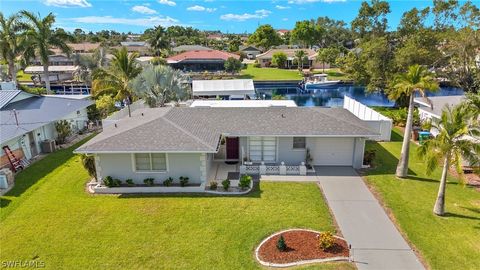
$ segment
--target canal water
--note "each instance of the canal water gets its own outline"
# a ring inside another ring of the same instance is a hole
[[[272,95],[281,95],[290,100],[294,100],[298,106],[319,106],[338,107],[343,106],[343,97],[346,95],[368,106],[373,106],[392,107],[395,103],[392,101],[383,93],[378,92],[370,93],[366,91],[365,87],[359,86],[342,84],[325,88],[309,88],[309,92],[304,92],[294,83],[274,83],[272,82],[267,84],[261,83],[255,83],[255,88],[260,98],[271,99]],[[464,94],[462,89],[450,87],[442,87],[439,91],[432,93],[430,92],[426,94],[429,96],[445,96],[460,95]]]

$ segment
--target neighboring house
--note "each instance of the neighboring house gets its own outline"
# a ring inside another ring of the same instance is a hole
[[[315,60],[318,53],[311,49],[271,49],[266,52],[258,55],[257,54],[256,58],[261,67],[267,67],[271,66],[272,62],[272,58],[275,53],[282,52],[287,55],[287,59],[286,68],[298,68],[297,61],[295,55],[297,51],[301,50],[305,51],[308,59],[303,65],[304,68],[313,68],[318,69],[323,68],[323,64]],[[326,63],[324,68],[329,68],[329,65]]]
[[[286,34],[287,34],[291,31],[290,30],[284,29],[279,29],[275,31],[277,32],[277,34],[282,37]]]
[[[204,46],[198,45],[182,45],[172,48],[172,52],[173,51],[177,53],[189,51],[198,51],[207,50],[211,50],[213,49]]]
[[[242,99],[253,98],[255,94],[255,90],[254,85],[252,79],[234,79],[230,80],[192,80],[192,93],[193,97],[198,98],[211,98],[215,99],[219,98],[224,99]]]
[[[173,68],[185,71],[192,71],[196,72],[209,71],[220,71],[225,69],[224,64],[227,59],[232,57],[239,60],[240,56],[235,54],[217,50],[197,50],[195,51],[189,51],[178,54],[170,57],[166,59],[168,64]]]
[[[355,168],[362,168],[365,143],[366,138],[377,135],[365,123],[343,108],[300,107],[226,108],[164,107],[158,108],[139,109],[133,112],[132,117],[126,117],[107,127],[98,135],[80,147],[74,152],[94,155],[99,182],[106,176],[121,179],[131,179],[138,184],[143,184],[144,178],[153,178],[159,183],[169,177],[177,179],[181,176],[189,177],[189,183],[204,185],[216,177],[214,167],[217,161],[222,164],[227,161],[248,166],[262,163],[273,165],[283,163],[292,167],[299,166],[306,161],[307,148],[312,158],[311,164],[322,166],[351,166]],[[237,164],[231,170],[240,170]]]
[[[49,55],[49,68],[48,66],[49,73],[49,78],[50,82],[56,82],[70,80],[74,79],[75,75],[80,71],[80,66],[76,65],[74,60],[72,58],[62,54],[55,55]],[[45,82],[47,80],[43,74],[43,66],[39,58],[32,60],[31,65],[27,66],[24,71],[25,74],[37,75],[41,82]]]
[[[261,54],[261,50],[253,46],[240,46],[239,50],[240,52],[245,54],[246,55],[248,59],[255,59],[257,55]]]
[[[81,130],[85,128],[88,120],[86,108],[92,104],[92,101],[85,99],[72,99],[64,97],[44,96],[33,95],[20,90],[0,90],[0,119],[1,123],[0,138],[1,147],[8,145],[18,159],[25,157],[29,159],[36,156],[42,152],[41,143],[46,140],[54,140],[57,138],[54,123],[60,120],[67,120],[70,124],[74,132]],[[10,164],[2,149],[0,167],[4,167]]]
[[[152,54],[150,47],[148,43],[144,41],[123,41],[125,42],[121,42],[121,46],[126,48],[129,53],[133,53],[134,52],[138,53],[139,56],[151,56]],[[119,49],[118,46],[117,49]]]
[[[447,105],[451,107],[455,106],[461,103],[465,98],[464,94],[457,96],[436,96],[425,98],[421,98],[419,97],[414,99],[414,103],[417,105],[419,113],[420,118],[422,121],[429,120],[435,121],[441,118],[442,111]]]
[[[96,43],[84,42],[82,43],[70,43],[66,44],[71,48],[71,54],[81,54],[92,53],[97,49],[100,47],[101,43]],[[61,50],[57,48],[53,48],[52,51],[55,54],[62,54]]]

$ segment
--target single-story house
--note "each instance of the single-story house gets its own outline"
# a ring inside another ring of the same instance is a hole
[[[286,29],[277,29],[276,32],[278,35],[282,37],[286,34],[290,33],[290,30]]]
[[[125,47],[129,53],[131,53],[135,52],[139,54],[139,56],[151,56],[152,54],[150,47],[148,43],[144,41],[123,41],[125,42],[120,42],[122,47]],[[117,49],[119,49],[118,46]]]
[[[227,59],[231,57],[238,59],[241,57],[238,55],[222,51],[211,49],[213,50],[201,50],[189,51],[178,54],[170,57],[166,59],[168,64],[173,68],[185,71],[192,71],[196,72],[209,71],[220,71],[225,69],[224,64]]]
[[[177,53],[189,51],[198,51],[207,50],[211,50],[213,49],[204,46],[198,45],[182,45],[172,48],[172,51]]]
[[[287,62],[285,68],[298,68],[297,61],[295,55],[296,51],[303,50],[306,54],[307,59],[309,60],[305,62],[303,66],[305,68],[313,68],[317,69],[326,68],[330,68],[329,64],[324,64],[320,62],[316,61],[317,54],[318,53],[311,49],[271,49],[266,52],[258,55],[257,54],[256,58],[261,67],[267,67],[271,66],[272,62],[273,55],[276,53],[281,52],[285,53],[287,56]]]
[[[420,118],[422,121],[426,120],[430,120],[435,121],[441,118],[442,111],[447,105],[451,107],[455,106],[461,103],[465,99],[465,95],[459,95],[455,96],[436,96],[425,98],[418,97],[413,99],[418,108]]]
[[[126,117],[107,127],[98,135],[80,147],[74,152],[94,155],[97,173],[99,182],[107,176],[123,180],[131,179],[138,184],[143,184],[144,178],[153,178],[160,183],[168,177],[178,179],[182,176],[189,177],[190,183],[203,185],[215,177],[213,168],[217,162],[227,162],[241,164],[247,173],[258,164],[268,164],[272,169],[279,168],[274,166],[283,163],[287,170],[298,168],[306,160],[307,151],[311,158],[310,164],[322,166],[351,166],[355,168],[362,168],[365,142],[366,138],[376,135],[365,123],[344,108],[303,107],[209,108],[189,107],[165,107],[134,110],[132,117]]]
[[[262,51],[259,49],[253,46],[240,46],[239,50],[240,52],[245,54],[246,55],[248,59],[255,59],[257,55],[261,54]]]
[[[219,98],[226,99],[245,99],[250,98],[255,96],[255,90],[254,85],[252,79],[233,79],[231,80],[192,80],[192,93],[194,97],[199,98],[213,98],[215,99]]]
[[[60,120],[67,120],[74,132],[80,131],[86,127],[88,120],[87,111],[87,107],[94,103],[91,100],[65,97],[43,96],[35,95],[19,90],[0,90],[0,119],[1,123],[0,138],[0,143],[2,148],[7,145],[19,159],[24,157],[30,159],[36,156],[43,151],[42,146],[43,141],[55,140],[57,136],[54,124]],[[8,166],[9,162],[2,149],[0,167]]]

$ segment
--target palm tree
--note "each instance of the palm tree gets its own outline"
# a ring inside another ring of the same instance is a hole
[[[6,60],[8,64],[8,73],[10,78],[12,82],[16,83],[16,72],[15,61],[18,56],[22,55],[24,48],[26,44],[26,40],[20,31],[24,30],[21,23],[19,21],[20,16],[17,14],[12,15],[6,19],[0,11],[0,46],[1,54],[2,58]]]
[[[109,94],[114,96],[115,100],[119,101],[126,100],[129,116],[131,116],[130,108],[130,104],[133,98],[133,93],[130,86],[130,82],[141,72],[141,68],[135,60],[138,56],[137,52],[129,55],[126,48],[123,47],[119,50],[115,50],[113,53],[113,58],[108,69],[98,69],[93,73],[92,92],[93,96],[98,97],[105,94]]]
[[[478,119],[480,116],[480,94],[476,93],[468,93],[467,92],[465,101],[463,103],[467,109],[471,112],[473,120],[474,119]]]
[[[39,56],[43,67],[43,72],[47,94],[51,91],[49,76],[49,57],[52,53],[50,49],[54,47],[58,48],[69,56],[71,50],[66,41],[72,38],[64,31],[56,31],[52,28],[55,21],[55,16],[50,12],[46,17],[42,18],[40,16],[25,10],[21,10],[20,14],[27,19],[29,23],[24,25],[27,27],[26,36],[31,44],[31,49],[33,54]]]
[[[453,109],[447,106],[443,111],[439,123],[432,123],[432,127],[438,130],[439,134],[434,138],[427,141],[417,150],[420,157],[424,158],[427,166],[427,174],[431,174],[438,166],[438,162],[443,162],[443,168],[437,197],[433,211],[437,215],[443,216],[445,212],[445,198],[446,182],[449,169],[453,164],[460,176],[460,180],[463,181],[462,162],[464,159],[475,165],[480,164],[480,147],[478,133],[479,125],[477,121],[475,126],[468,125],[468,117],[470,117],[468,110],[461,106],[454,107]]]
[[[156,56],[160,56],[162,50],[168,48],[169,44],[169,40],[166,33],[165,29],[161,26],[156,26],[153,31],[152,35],[148,40],[149,43],[151,48],[153,49]]]
[[[298,64],[299,69],[302,70],[303,70],[303,65],[304,59],[306,56],[306,54],[304,50],[299,50],[295,52],[295,56]]]
[[[403,96],[409,96],[409,101],[408,114],[405,129],[400,159],[396,171],[396,176],[402,178],[406,177],[408,173],[410,137],[412,129],[414,109],[414,97],[416,93],[423,97],[425,97],[427,90],[431,91],[435,91],[439,89],[438,83],[437,83],[432,75],[425,67],[418,65],[409,66],[408,72],[396,76],[393,87],[390,91],[389,96],[390,99],[395,100]]]
[[[188,78],[179,71],[167,66],[158,65],[156,66],[150,65],[146,67],[132,83],[132,87],[136,94],[144,99],[150,107],[154,107],[158,106],[163,107],[168,102],[173,101],[177,102],[185,99],[190,96],[190,88],[188,84]]]

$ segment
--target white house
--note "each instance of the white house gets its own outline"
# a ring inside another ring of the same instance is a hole
[[[217,162],[234,164],[231,173],[259,174],[259,165],[264,164],[269,165],[266,173],[281,174],[280,167],[284,166],[285,174],[301,174],[300,166],[306,161],[312,165],[327,166],[350,166],[356,168],[362,167],[365,142],[367,138],[378,135],[361,120],[344,108],[296,107],[207,108],[197,107],[144,108],[136,110],[131,117],[124,118],[104,128],[103,132],[79,148],[74,152],[94,155],[96,161],[98,182],[107,176],[123,180],[131,179],[137,184],[143,184],[144,178],[154,178],[157,184],[169,177],[177,179],[182,176],[189,177],[190,183],[203,186],[215,177],[212,168]],[[306,160],[307,150],[310,154],[311,161]]]
[[[465,95],[458,95],[456,96],[436,96],[425,98],[418,97],[414,99],[414,103],[417,105],[419,112],[420,119],[423,121],[426,120],[432,120],[434,121],[441,118],[442,111],[447,105],[451,107],[455,106],[461,103],[465,99]]]
[[[1,123],[0,138],[1,147],[8,146],[19,159],[25,157],[29,159],[36,156],[42,152],[41,142],[47,140],[55,140],[57,136],[55,130],[54,123],[60,120],[67,120],[70,124],[73,131],[78,131],[85,128],[88,120],[86,108],[93,103],[90,100],[61,97],[33,95],[20,90],[0,90],[0,119]],[[2,149],[0,167],[4,167],[9,165],[9,161]]]

